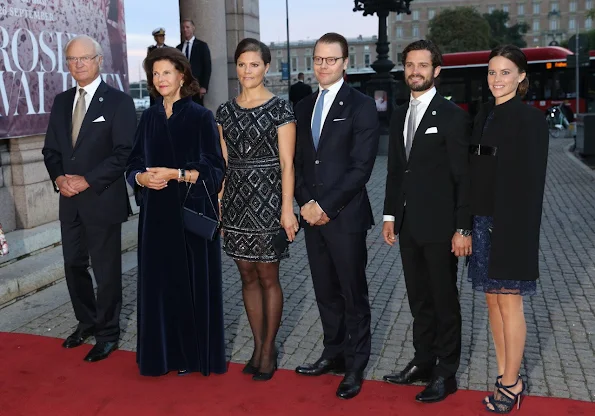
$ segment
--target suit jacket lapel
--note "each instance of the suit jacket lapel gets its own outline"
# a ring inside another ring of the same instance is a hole
[[[437,93],[436,93],[425,112],[423,117],[415,133],[410,155],[409,160],[410,161],[414,152],[415,148],[420,146],[423,142],[425,138],[425,131],[430,127],[436,127],[437,121],[438,109],[443,102],[443,97]]]
[[[95,93],[88,109],[85,115],[74,149],[75,150],[79,147],[81,142],[84,140],[86,132],[93,121],[102,115],[102,109],[104,100],[104,96],[108,90],[107,85],[102,80],[99,86]]]
[[[304,112],[307,117],[305,124],[304,122],[305,129],[308,132],[306,136],[311,147],[313,151],[316,151],[314,147],[311,124],[314,108],[318,94],[316,93],[304,99],[306,105]]]
[[[324,122],[319,141],[318,148],[319,150],[321,148],[324,138],[332,133],[332,128],[333,120],[338,117],[345,106],[345,102],[350,94],[350,88],[345,82],[341,87],[336,96]]]
[[[402,160],[406,161],[405,143],[405,138],[404,133],[406,116],[409,108],[409,101],[401,109],[401,113],[398,113],[398,118],[395,123],[396,123],[395,128],[396,129],[395,136],[398,141],[399,154]]]

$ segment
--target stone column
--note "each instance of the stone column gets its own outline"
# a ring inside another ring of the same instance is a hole
[[[8,158],[2,153],[4,187],[0,189],[1,211],[7,218],[0,218],[0,222],[9,229],[13,228],[22,229],[29,229],[58,219],[58,196],[54,191],[46,169],[41,151],[44,144],[44,135],[24,137],[9,139],[8,151]],[[8,195],[8,201],[4,201],[4,195]],[[6,165],[4,159],[8,159]]]
[[[242,39],[250,37],[260,39],[259,28],[259,0],[226,0],[227,42],[228,69],[229,83],[229,98],[234,97],[238,95],[240,91],[234,60],[234,53],[238,44]]]
[[[180,19],[188,18],[194,21],[196,28],[195,36],[208,44],[210,50],[212,63],[212,73],[209,85],[209,89],[205,99],[205,106],[214,112],[220,104],[228,100],[228,80],[227,57],[225,2],[221,0],[179,0]]]

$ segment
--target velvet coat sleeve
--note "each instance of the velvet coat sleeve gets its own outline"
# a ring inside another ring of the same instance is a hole
[[[190,197],[199,198],[203,198],[207,196],[205,188],[202,183],[203,180],[210,196],[216,194],[221,190],[225,173],[225,162],[222,153],[219,134],[213,114],[209,111],[204,111],[196,123],[196,130],[194,134],[193,146],[199,145],[191,154],[198,155],[198,159],[187,161],[184,166],[185,169],[194,169],[199,172],[199,176],[190,194]]]
[[[138,206],[142,206],[142,187],[137,184],[135,178],[135,174],[144,172],[146,169],[144,149],[145,136],[147,128],[147,110],[145,110],[142,115],[138,126],[136,130],[133,146],[127,162],[127,168],[125,174],[126,179],[128,183],[133,189],[136,202]]]

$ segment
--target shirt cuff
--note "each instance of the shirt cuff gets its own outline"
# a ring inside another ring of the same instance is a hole
[[[312,203],[312,202],[316,203],[316,204],[321,210],[324,214],[326,214],[325,212],[318,203],[318,202],[313,199],[312,198],[309,202],[308,200],[308,203]]]
[[[383,222],[395,222],[395,217],[390,215],[383,215]]]

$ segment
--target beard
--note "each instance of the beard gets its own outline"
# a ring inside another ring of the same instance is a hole
[[[414,84],[410,82],[410,79],[414,77],[410,75],[407,79],[407,84],[410,89],[417,92],[424,91],[428,90],[433,86],[435,78],[434,79],[433,73],[428,80],[422,76],[418,76],[424,81],[422,83],[418,84]]]

